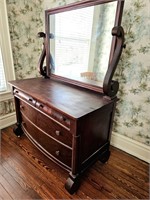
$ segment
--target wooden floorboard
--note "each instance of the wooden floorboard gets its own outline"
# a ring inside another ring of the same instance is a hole
[[[81,185],[78,191],[73,195],[71,195],[65,190],[64,185],[69,173],[62,169],[47,158],[31,143],[25,135],[20,138],[16,137],[13,132],[13,126],[12,126],[2,130],[1,135],[1,152],[0,175],[0,199],[40,199],[149,199],[149,164],[138,159],[124,152],[113,147],[111,147],[111,155],[108,163],[102,164],[98,161],[86,172],[81,182]]]

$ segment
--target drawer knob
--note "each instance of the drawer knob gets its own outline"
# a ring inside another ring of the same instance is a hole
[[[28,101],[31,102],[34,100],[31,98],[29,98]]]
[[[20,109],[24,109],[24,106],[22,105],[20,105]]]
[[[41,104],[40,103],[39,108],[43,108],[44,106],[45,105]]]
[[[60,131],[56,130],[55,132],[57,136],[60,136]]]
[[[19,93],[19,91],[15,89],[14,92],[15,93]]]
[[[60,155],[60,151],[58,150],[54,153],[58,156]]]

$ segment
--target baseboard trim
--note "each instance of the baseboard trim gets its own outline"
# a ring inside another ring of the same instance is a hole
[[[6,128],[7,127],[11,125],[16,123],[16,117],[15,113],[10,113],[12,114],[8,114],[0,118],[0,129]]]
[[[114,133],[113,132],[111,139],[111,145],[120,149],[140,159],[146,162],[150,163],[150,147],[146,145],[129,138],[125,136]]]

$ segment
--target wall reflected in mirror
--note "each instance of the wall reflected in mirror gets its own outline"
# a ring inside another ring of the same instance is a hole
[[[84,82],[95,85],[99,85],[102,86],[105,75],[108,67],[112,38],[111,31],[114,26],[116,10],[117,6],[117,2],[108,3],[79,9],[60,13],[49,15],[49,23],[51,37],[50,42],[50,62],[51,72],[57,75]]]

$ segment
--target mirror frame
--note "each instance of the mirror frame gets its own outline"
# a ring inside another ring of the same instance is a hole
[[[38,37],[43,37],[44,40],[43,45],[43,50],[41,56],[39,60],[38,67],[40,74],[44,76],[46,78],[51,78],[60,81],[75,85],[95,91],[101,93],[105,94],[106,96],[113,97],[117,94],[119,87],[119,83],[116,81],[112,80],[113,75],[115,71],[120,58],[122,51],[123,46],[124,48],[124,32],[122,27],[121,26],[124,3],[125,0],[94,0],[96,1],[89,0],[85,0],[87,1],[82,1],[70,4],[52,9],[45,10],[45,33],[42,32],[38,33]],[[105,76],[102,87],[98,85],[91,85],[88,83],[82,82],[57,75],[51,73],[51,71],[49,67],[50,59],[50,47],[49,42],[50,38],[49,27],[49,15],[50,15],[67,11],[84,8],[86,7],[93,6],[101,4],[109,3],[110,2],[117,2],[117,6],[116,11],[114,26],[112,30],[112,42],[110,51],[109,62],[108,68],[106,73]],[[46,65],[47,66],[43,67],[44,60],[46,56]]]

